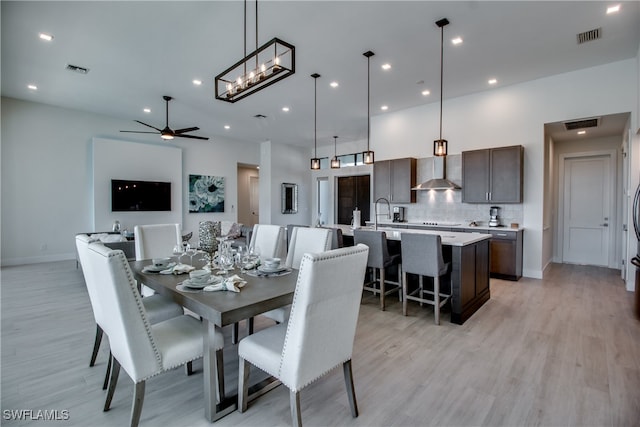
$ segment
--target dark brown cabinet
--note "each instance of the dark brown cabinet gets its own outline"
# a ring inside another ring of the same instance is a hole
[[[491,276],[493,277],[511,280],[519,280],[522,275],[523,230],[513,231],[505,231],[493,230],[489,232],[492,236],[490,243],[490,250],[491,254],[490,265]]]
[[[523,190],[523,146],[513,146],[462,152],[462,202],[469,203],[521,203]]]
[[[353,217],[353,212],[357,207],[361,212],[361,220],[363,224],[370,219],[370,175],[360,175],[358,176],[352,176],[338,177],[337,182],[337,224],[351,224]]]
[[[403,158],[391,160],[375,162],[373,170],[374,180],[374,201],[380,198],[385,198],[391,203],[416,203],[416,191],[410,189],[416,185],[416,166],[417,162],[415,158]]]

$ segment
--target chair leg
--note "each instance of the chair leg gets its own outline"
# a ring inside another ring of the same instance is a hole
[[[93,367],[95,364],[102,338],[103,334],[103,330],[100,326],[96,324],[96,334],[91,358],[89,367]]]
[[[107,389],[111,372],[112,366],[113,357],[111,352],[109,352],[107,369],[106,370],[105,376],[102,389],[105,390]]]
[[[290,390],[290,405],[291,409],[292,423],[293,427],[302,427],[301,413],[300,408],[300,392],[295,392]]]
[[[252,335],[254,330],[254,318],[252,317],[247,320],[247,333],[248,335]]]
[[[398,271],[397,275],[398,287],[399,287],[398,291],[398,295],[399,301],[402,301],[403,299],[403,295],[401,287],[402,268],[402,264],[398,264]]]
[[[239,366],[238,389],[238,411],[242,413],[246,411],[248,402],[248,382],[249,378],[250,366],[248,362],[243,358],[239,358]]]
[[[407,317],[408,303],[407,297],[408,293],[408,282],[407,273],[403,271],[402,274],[402,278],[401,282],[403,298],[402,301],[402,305],[403,315]]]
[[[420,300],[419,304],[421,308],[423,306],[424,292],[424,280],[422,275],[420,275],[419,278],[419,294]]]
[[[384,268],[380,268],[380,307],[382,311],[385,311],[385,284],[386,276],[385,270]]]
[[[109,383],[109,388],[107,394],[103,411],[107,411],[110,409],[110,405],[113,398],[118,379],[119,374],[120,370],[120,365],[118,361],[113,356],[112,360],[111,377]]]
[[[231,338],[232,344],[238,344],[239,326],[237,322],[232,325],[232,329]]]
[[[137,427],[139,423],[142,408],[144,400],[145,388],[145,380],[135,384],[133,400],[131,416],[131,427]]]
[[[216,351],[216,364],[217,386],[217,397],[219,404],[223,401],[225,396],[224,373],[224,367],[223,350],[221,349]]]
[[[185,364],[185,373],[188,377],[189,376],[193,374],[193,365],[191,361]]]
[[[351,410],[352,416],[354,418],[358,417],[358,411],[353,378],[351,360],[349,360],[343,363],[343,369],[345,382]]]
[[[436,325],[440,325],[440,293],[439,289],[440,279],[438,276],[434,277],[434,313],[435,323]]]

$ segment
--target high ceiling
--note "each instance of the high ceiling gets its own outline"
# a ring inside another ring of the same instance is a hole
[[[252,142],[270,141],[310,147],[313,142],[314,122],[312,73],[319,73],[317,131],[318,145],[331,145],[336,134],[340,142],[365,139],[367,131],[367,59],[361,54],[370,49],[376,54],[371,59],[371,114],[375,115],[439,101],[440,55],[440,31],[434,22],[446,16],[452,24],[445,27],[444,74],[445,109],[447,99],[637,56],[640,42],[640,2],[580,1],[527,2],[449,1],[259,1],[259,45],[276,36],[296,46],[296,74],[232,105],[214,98],[213,77],[243,57],[243,1],[204,1],[20,2],[2,1],[2,95],[97,113],[132,121],[127,130],[150,130],[132,120],[139,120],[163,128],[165,123],[163,94],[175,97],[170,106],[170,126],[175,129],[198,126],[202,129],[191,134],[208,136],[214,144],[218,136]],[[255,49],[254,2],[248,2],[247,51]],[[578,45],[576,34],[602,27],[602,38]],[[65,70],[68,63],[90,69],[86,75]],[[51,42],[42,41],[37,35],[42,32],[55,36]],[[606,14],[607,6],[621,4],[618,13]],[[450,40],[459,35],[464,43],[454,46]],[[498,83],[489,87],[487,80],[495,77]],[[199,87],[192,84],[194,78],[203,81]],[[139,139],[150,139],[156,136],[141,134]],[[390,71],[380,68],[385,63],[392,65]],[[334,80],[340,84],[336,89],[328,85]],[[30,83],[38,86],[36,91],[26,88]],[[425,89],[432,93],[426,97],[420,93]],[[388,105],[387,112],[379,110],[382,105]]]

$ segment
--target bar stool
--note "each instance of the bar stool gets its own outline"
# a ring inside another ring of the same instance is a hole
[[[397,291],[400,299],[402,299],[401,285],[402,259],[400,254],[390,255],[388,251],[386,235],[384,231],[365,230],[357,229],[354,232],[354,244],[366,244],[369,248],[367,268],[373,268],[372,280],[364,284],[364,289],[372,292],[375,294],[380,293],[380,307],[383,312],[385,309],[385,296],[393,292]],[[398,272],[398,281],[393,281],[386,279],[386,269],[397,264]],[[386,290],[386,284],[396,285],[390,289]],[[377,276],[379,271],[379,279]]]
[[[440,277],[448,273],[450,264],[444,262],[442,252],[441,235],[401,233],[401,249],[403,264],[402,282],[403,298],[403,315],[407,316],[407,300],[412,300],[432,305],[434,306],[434,316],[436,325],[440,325],[440,308],[452,298],[452,291],[446,294],[440,292]],[[407,273],[419,275],[419,287],[410,293],[408,291]],[[433,291],[425,290],[423,286],[423,276],[433,277]],[[425,298],[425,294],[430,295],[432,298]]]

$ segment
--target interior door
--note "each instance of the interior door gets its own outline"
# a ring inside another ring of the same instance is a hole
[[[251,225],[259,224],[259,176],[250,176],[249,179],[250,208],[253,223]]]
[[[610,236],[609,225],[611,221],[611,184],[611,155],[598,155],[584,157],[566,158],[564,162],[564,208],[563,262],[570,263],[603,266],[609,266]]]

